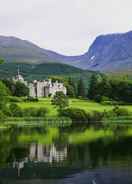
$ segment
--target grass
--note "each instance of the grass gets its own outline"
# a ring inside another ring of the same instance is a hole
[[[70,107],[74,108],[78,108],[83,109],[88,112],[96,111],[103,112],[104,110],[108,111],[112,109],[114,107],[111,105],[105,105],[90,101],[86,100],[74,99],[70,99]],[[50,98],[43,98],[38,101],[40,102],[24,102],[18,103],[20,107],[25,109],[26,108],[34,107],[37,108],[44,107],[48,109],[48,116],[57,116],[57,110],[51,103]],[[132,105],[120,105],[120,107],[125,108],[130,112],[132,112]]]
[[[44,107],[48,109],[48,116],[57,116],[57,110],[51,103],[50,98],[42,98],[44,99],[40,99],[39,102],[22,102],[18,103],[20,107],[24,109],[29,108],[33,108],[31,107],[38,108]]]

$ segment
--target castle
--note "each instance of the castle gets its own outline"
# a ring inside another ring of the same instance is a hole
[[[14,83],[15,82],[19,81],[25,84],[29,89],[29,96],[32,97],[37,98],[44,97],[53,96],[57,93],[55,92],[62,92],[66,95],[67,94],[67,90],[63,83],[57,82],[59,81],[54,82],[53,83],[51,79],[47,80],[45,80],[39,81],[35,80],[32,82],[28,83],[28,82],[24,80],[23,76],[20,73],[18,68],[18,72],[17,74],[13,79]]]

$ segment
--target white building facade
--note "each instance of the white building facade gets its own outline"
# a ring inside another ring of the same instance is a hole
[[[54,82],[50,81],[52,80],[50,78],[49,80],[37,81],[36,80],[31,83],[30,82],[28,86],[29,88],[30,94],[28,94],[32,97],[43,97],[54,96],[56,92],[63,92],[66,96],[67,92],[66,87],[62,84],[64,83],[59,83],[58,81]]]
[[[53,83],[51,79],[47,80],[40,81],[34,80],[34,81],[29,83],[26,81],[24,79],[22,75],[21,76],[18,70],[18,74],[13,79],[13,81],[17,82],[18,81],[19,81],[25,84],[29,89],[29,96],[32,97],[37,98],[44,97],[53,96],[57,93],[55,92],[62,92],[66,95],[67,94],[67,90],[63,83],[57,82],[59,81],[54,82]]]

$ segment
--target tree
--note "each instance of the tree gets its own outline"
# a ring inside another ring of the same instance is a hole
[[[71,87],[73,91],[72,90],[73,96],[74,97],[78,96],[77,95],[77,88],[75,82],[76,81],[72,81],[74,80],[70,77],[68,81],[68,83]]]
[[[98,79],[96,74],[93,74],[91,77],[89,88],[88,93],[88,98],[92,100],[93,98],[94,100],[97,95],[97,89],[98,83]]]
[[[57,93],[53,96],[52,101],[52,105],[56,105],[54,106],[58,107],[59,112],[60,111],[63,110],[67,107],[69,106],[69,101],[67,96],[62,92],[55,92]]]
[[[16,104],[15,103],[11,103],[9,107],[10,112],[12,117],[22,117],[23,113],[21,108]]]
[[[29,96],[29,89],[25,84],[20,82],[21,81],[15,82],[12,80],[10,80],[4,79],[3,82],[9,89],[11,93],[11,95],[20,97],[23,96]]]
[[[132,102],[132,85],[131,81],[127,80],[113,79],[112,77],[112,79],[108,76],[105,75],[101,76],[101,74],[99,79],[99,75],[93,75],[91,78],[88,94],[88,98],[89,98],[98,102],[101,102],[103,99],[107,97],[107,99],[116,101],[125,102],[129,103]]]
[[[15,95],[16,85],[14,81],[13,80],[5,79],[1,81],[6,85],[9,90],[10,90],[12,96],[13,95],[14,96]]]
[[[75,94],[73,86],[72,86],[68,84],[65,85],[67,90],[67,95],[70,97],[75,97]]]
[[[81,77],[78,83],[78,90],[77,95],[82,97],[86,97],[85,88],[83,80],[82,81]]]
[[[0,110],[4,110],[6,107],[8,101],[9,89],[3,84],[4,83],[0,81]]]
[[[106,76],[99,74],[93,74],[91,77],[90,83],[88,91],[88,98],[92,100],[94,100],[98,102],[100,102],[103,96],[105,96],[109,97],[109,95],[111,88],[109,81]]]
[[[97,81],[94,91],[95,93],[94,99],[99,102],[103,101],[104,97],[106,98],[107,96],[107,99],[110,99],[111,93],[111,88],[112,90],[111,85],[111,84],[107,77],[101,77],[103,78],[99,81]]]
[[[3,64],[5,62],[3,58],[0,58],[0,64]]]
[[[25,96],[29,96],[29,89],[25,84],[20,82],[16,82],[15,88],[15,92],[14,95],[20,97]]]

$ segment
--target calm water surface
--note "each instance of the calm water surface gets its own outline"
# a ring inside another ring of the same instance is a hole
[[[76,127],[61,128],[45,127],[25,127],[17,128],[16,126],[6,129],[0,130],[0,184],[22,184],[86,184],[132,184],[132,127],[116,127],[108,128],[92,127],[76,125]]]

